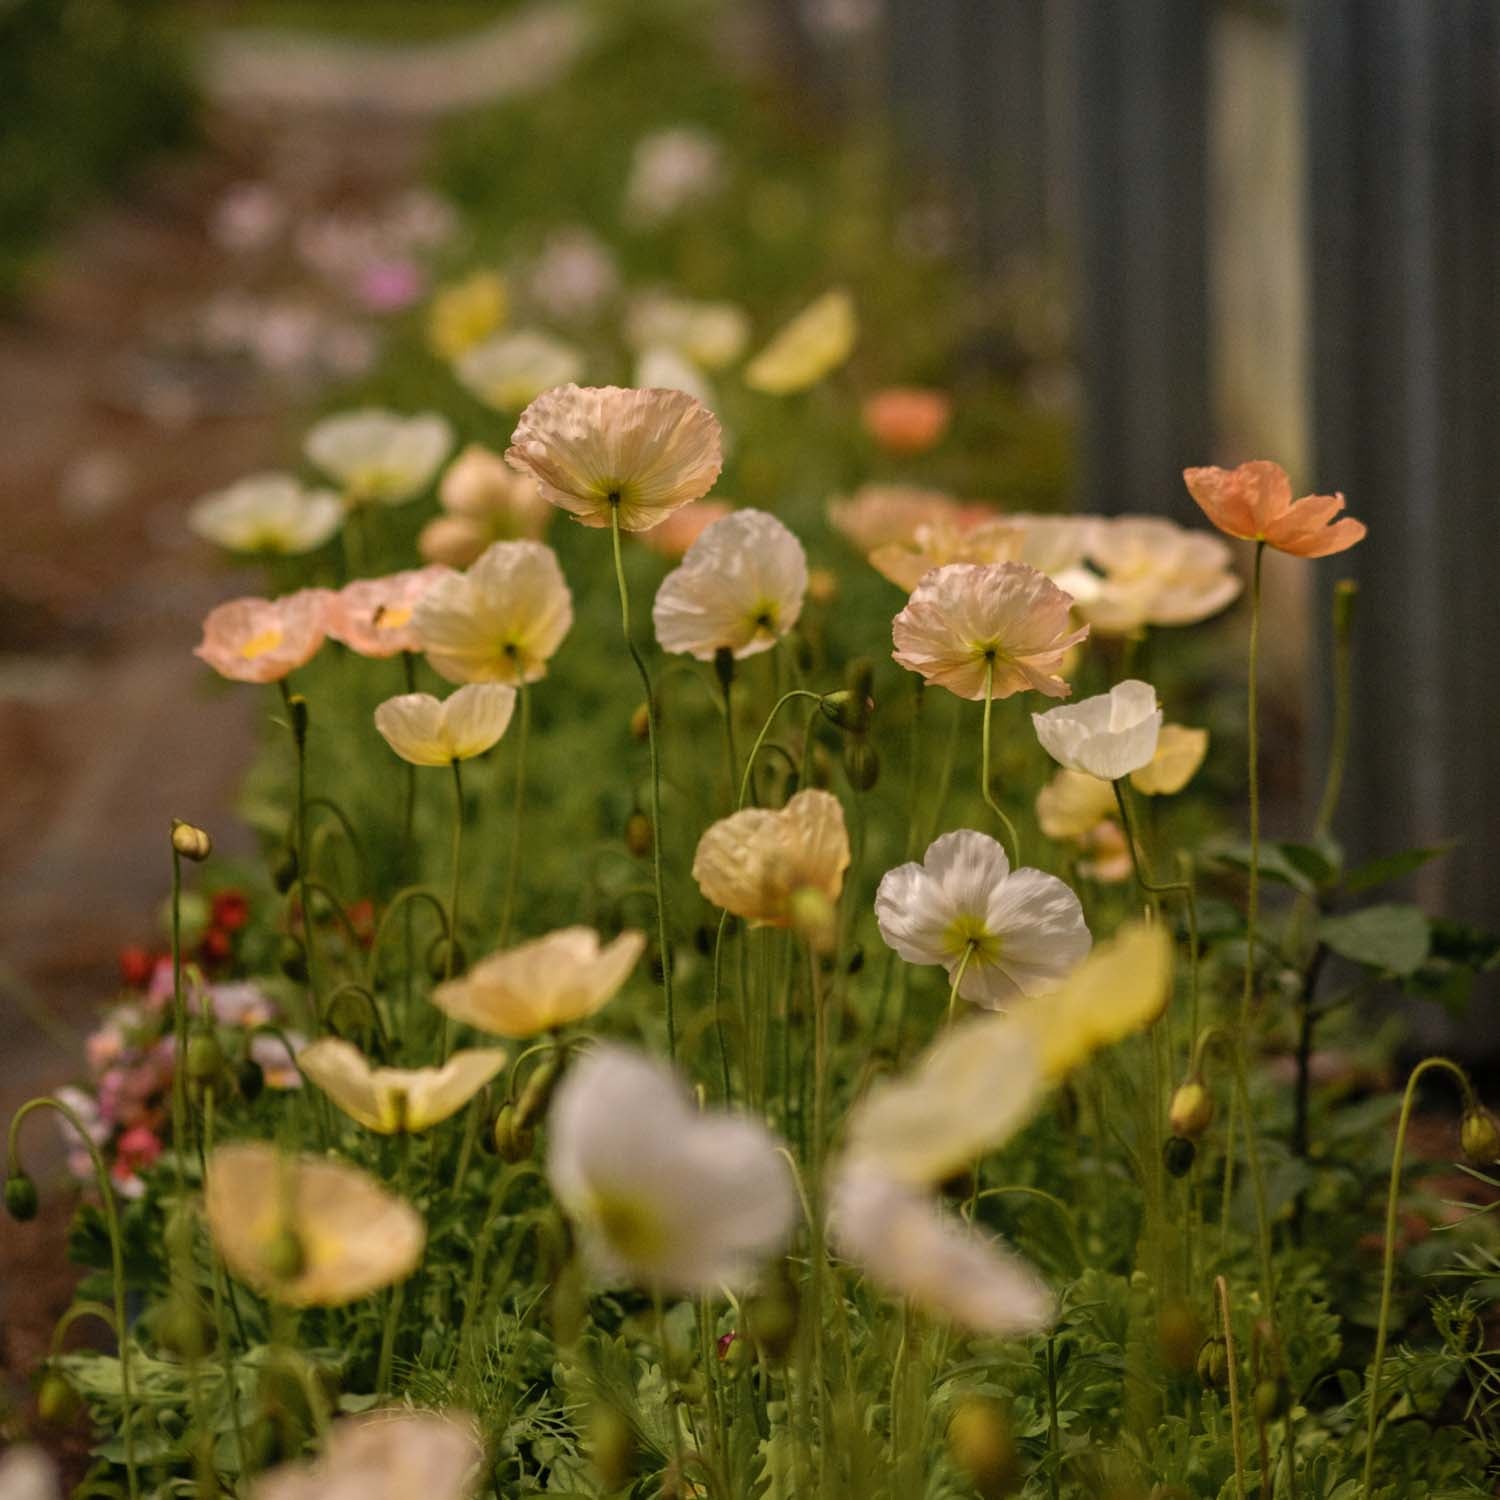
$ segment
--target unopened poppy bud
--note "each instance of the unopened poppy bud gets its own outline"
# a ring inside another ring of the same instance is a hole
[[[636,1450],[634,1435],[627,1419],[614,1406],[602,1405],[595,1408],[590,1423],[590,1458],[603,1490],[611,1492],[626,1485],[635,1470]]]
[[[1334,587],[1332,621],[1336,637],[1347,637],[1351,628],[1359,587],[1356,580],[1347,578],[1337,581]]]
[[[814,887],[804,885],[791,894],[789,905],[790,926],[814,952],[825,953],[832,951],[837,939],[837,919],[835,906],[824,892]]]
[[[846,732],[861,733],[866,729],[872,704],[868,699],[860,699],[852,689],[841,689],[820,698],[819,707],[823,715],[838,728]]]
[[[163,1234],[163,1241],[170,1259],[176,1262],[188,1262],[192,1259],[195,1236],[195,1222],[193,1213],[185,1206],[178,1206],[168,1215]]]
[[[306,1257],[303,1245],[295,1230],[287,1225],[268,1245],[265,1252],[265,1265],[270,1274],[280,1280],[293,1280],[302,1273],[306,1265]]]
[[[727,695],[735,678],[735,661],[733,650],[725,645],[716,649],[714,657],[714,669],[722,691]]]
[[[1178,1087],[1172,1097],[1169,1109],[1169,1127],[1174,1135],[1196,1141],[1208,1128],[1214,1116],[1214,1102],[1212,1096],[1202,1082],[1196,1079],[1189,1079]]]
[[[253,1103],[263,1092],[265,1081],[264,1068],[252,1057],[245,1057],[236,1069],[236,1083],[241,1097],[248,1103]]]
[[[1185,1301],[1169,1301],[1161,1307],[1158,1317],[1158,1333],[1164,1365],[1175,1372],[1186,1373],[1193,1370],[1202,1339],[1202,1329],[1198,1318],[1191,1304]]]
[[[287,699],[287,704],[291,725],[298,746],[305,744],[309,720],[309,713],[306,699],[300,694],[293,694]]]
[[[206,831],[179,820],[173,820],[171,831],[171,845],[178,855],[195,862],[201,862],[207,859],[212,851],[212,840]]]
[[[1286,1402],[1286,1391],[1281,1381],[1265,1377],[1256,1384],[1253,1395],[1254,1408],[1257,1419],[1262,1423],[1272,1421],[1283,1412]]]
[[[70,1426],[81,1409],[81,1400],[73,1384],[60,1372],[53,1370],[47,1372],[39,1385],[36,1402],[38,1415],[43,1422],[55,1426]]]
[[[1223,1337],[1215,1336],[1204,1341],[1198,1353],[1196,1364],[1196,1372],[1199,1380],[1206,1388],[1221,1389],[1227,1385],[1229,1371],[1227,1345]]]
[[[24,1171],[16,1171],[6,1179],[4,1194],[6,1210],[12,1219],[18,1222],[26,1222],[35,1218],[39,1208],[39,1195],[34,1181]]]
[[[278,959],[279,967],[284,975],[295,982],[302,983],[306,981],[308,973],[305,949],[299,939],[289,934],[282,939],[279,950]]]
[[[631,735],[635,740],[643,742],[648,739],[650,731],[650,710],[647,703],[641,702],[632,713],[629,723],[629,730]]]
[[[627,819],[624,832],[624,841],[629,852],[636,858],[645,858],[651,851],[653,844],[653,829],[649,817],[641,811],[635,811]]]
[[[439,936],[432,944],[427,954],[427,964],[430,977],[435,981],[443,980],[448,977],[461,975],[466,967],[466,957],[462,944],[455,940],[451,942],[452,953],[450,970],[449,955],[450,940]]]
[[[1175,1135],[1168,1138],[1163,1144],[1163,1162],[1168,1173],[1174,1178],[1182,1178],[1190,1171],[1196,1156],[1196,1146],[1193,1141],[1184,1137]]]
[[[555,1088],[560,1079],[562,1070],[558,1057],[554,1054],[543,1061],[533,1070],[521,1095],[516,1112],[518,1129],[528,1129],[545,1115]]]
[[[1460,1140],[1463,1153],[1476,1166],[1487,1166],[1500,1160],[1500,1124],[1488,1109],[1478,1106],[1466,1112],[1462,1119],[1460,1129]]]
[[[286,847],[279,856],[272,870],[272,879],[275,889],[281,894],[286,894],[296,881],[299,868],[297,854],[294,848]]]
[[[852,788],[859,791],[869,791],[878,783],[880,768],[879,757],[873,746],[862,738],[850,738],[844,746],[843,764],[846,776]]]
[[[190,1080],[200,1085],[210,1082],[218,1076],[224,1064],[223,1052],[216,1037],[210,1032],[198,1031],[189,1040],[186,1052],[186,1072]]]
[[[956,1467],[968,1477],[984,1500],[997,1500],[1016,1491],[1020,1477],[1018,1452],[1009,1425],[997,1403],[986,1398],[970,1397],[960,1402],[948,1424],[947,1437],[949,1452]]]
[[[798,1329],[799,1313],[797,1289],[783,1268],[783,1273],[766,1290],[747,1298],[743,1305],[744,1334],[771,1364],[779,1364],[785,1361],[794,1345]]]
[[[189,1360],[200,1358],[207,1348],[206,1333],[202,1316],[186,1297],[175,1294],[157,1313],[153,1321],[157,1338],[162,1347],[172,1353]]]
[[[533,1136],[531,1130],[518,1127],[516,1107],[507,1103],[497,1114],[493,1128],[492,1137],[496,1152],[503,1162],[514,1164],[529,1158],[533,1148]]]

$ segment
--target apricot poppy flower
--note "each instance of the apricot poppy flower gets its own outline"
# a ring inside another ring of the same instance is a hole
[[[498,454],[480,444],[469,444],[445,471],[438,490],[443,514],[426,524],[418,537],[418,550],[427,561],[462,568],[472,563],[495,541],[542,538],[554,511],[542,498],[533,479],[512,469]]]
[[[503,1048],[481,1048],[455,1051],[441,1067],[402,1069],[373,1066],[360,1050],[342,1038],[326,1037],[301,1050],[296,1059],[302,1073],[322,1090],[340,1110],[368,1130],[387,1135],[419,1132],[450,1118],[494,1078],[508,1059]]]
[[[439,288],[428,309],[427,332],[429,347],[441,358],[452,361],[487,339],[502,325],[508,312],[509,300],[505,280],[493,270],[480,270],[461,280]]]
[[[952,415],[952,402],[946,393],[936,389],[908,386],[892,386],[878,391],[865,400],[861,409],[862,422],[866,430],[883,450],[897,456],[916,455],[927,451],[937,444],[947,431]]]
[[[435,566],[380,577],[354,580],[328,598],[325,625],[328,636],[366,658],[388,658],[405,651],[420,652],[421,646],[413,624],[414,609],[427,590],[451,571],[447,567]]]
[[[1057,673],[1067,650],[1087,637],[1089,628],[1069,629],[1072,597],[1035,569],[1018,561],[986,566],[958,562],[927,573],[893,622],[894,659],[902,666],[964,698],[977,701],[985,697],[988,681],[991,697],[1000,699],[1028,689],[1059,699],[1069,695],[1071,688]]]
[[[483,754],[497,743],[508,727],[514,708],[515,690],[507,684],[488,682],[463,685],[443,701],[427,693],[402,694],[385,701],[374,710],[375,727],[398,756],[415,765],[445,766]]]
[[[1340,553],[1365,538],[1366,524],[1351,518],[1334,519],[1346,504],[1342,494],[1304,496],[1294,500],[1287,472],[1273,461],[1250,461],[1231,470],[1210,466],[1185,469],[1183,477],[1190,494],[1217,528],[1230,536],[1267,543],[1278,550],[1307,559]]]
[[[277,682],[311,659],[324,643],[328,590],[307,589],[273,600],[249,597],[226,602],[212,610],[204,620],[202,640],[193,652],[223,676],[236,681],[259,683]]]
[[[701,498],[713,487],[722,466],[722,435],[718,419],[700,402],[684,392],[663,389],[585,388],[569,384],[540,395],[521,413],[506,460],[535,478],[544,498],[589,527],[609,527],[616,512],[621,530],[648,530],[681,506]]]
[[[831,499],[827,505],[828,522],[865,555],[889,544],[910,544],[921,525],[961,527],[981,519],[983,514],[964,506],[944,492],[903,485],[868,484],[860,487],[850,496]]]
[[[1181,790],[1199,769],[1207,753],[1209,738],[1208,730],[1173,724],[1162,724],[1156,750],[1150,762],[1130,774],[1132,785],[1145,795],[1171,795]]]
[[[934,568],[958,562],[989,564],[1017,560],[1022,543],[1022,533],[1004,519],[998,518],[966,526],[956,520],[924,523],[917,526],[910,540],[888,542],[874,549],[868,559],[872,566],[891,582],[909,592]]]
[[[684,506],[650,529],[639,533],[640,539],[648,548],[662,556],[674,559],[680,559],[708,527],[731,513],[734,507],[726,500],[704,499]]]

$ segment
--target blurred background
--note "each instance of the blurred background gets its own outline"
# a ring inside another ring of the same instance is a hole
[[[862,316],[898,329],[899,378],[987,393],[970,420],[969,469],[942,477],[968,494],[1200,521],[1179,480],[1184,465],[1276,458],[1301,492],[1343,490],[1370,539],[1332,562],[1268,567],[1266,762],[1270,833],[1295,833],[1320,782],[1327,729],[1326,608],[1335,578],[1359,580],[1353,748],[1340,832],[1357,856],[1460,841],[1417,875],[1424,904],[1460,923],[1500,926],[1500,887],[1487,866],[1500,826],[1492,652],[1500,642],[1499,453],[1500,9],[1483,0],[604,0],[0,0],[0,1017],[0,1112],[76,1068],[79,1025],[116,982],[119,949],[150,938],[166,881],[163,832],[174,813],[209,825],[228,850],[250,848],[230,810],[257,742],[253,694],[209,693],[189,651],[206,608],[259,579],[233,576],[182,524],[191,500],[248,472],[293,463],[304,418],[368,375],[445,268],[463,267],[475,224],[503,228],[535,183],[568,208],[567,224],[536,250],[533,296],[566,300],[613,274],[598,249],[624,213],[634,235],[624,274],[649,277],[662,243],[630,221],[714,167],[746,108],[712,71],[727,68],[779,128],[730,224],[762,247],[736,273],[812,295],[830,266],[854,280]],[[725,258],[708,236],[680,238],[671,274],[719,296]],[[531,102],[552,121],[577,119],[576,161],[536,159],[522,125]],[[917,309],[881,304],[886,261],[947,289]],[[623,133],[639,100],[642,117],[680,111],[650,163]],[[939,305],[953,338],[924,346],[922,320]],[[1242,672],[1239,636],[1217,660],[1232,694]],[[694,45],[643,43],[650,16]]]

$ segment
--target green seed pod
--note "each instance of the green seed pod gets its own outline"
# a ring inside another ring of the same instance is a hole
[[[845,774],[852,788],[859,791],[869,791],[878,783],[880,771],[879,755],[866,739],[852,737],[845,742],[843,761]]]
[[[296,850],[288,846],[282,850],[272,867],[272,881],[277,892],[284,895],[290,890],[297,880],[299,869],[299,864]]]
[[[1205,1387],[1218,1390],[1227,1387],[1229,1373],[1227,1344],[1222,1337],[1215,1335],[1205,1340],[1198,1353],[1196,1364],[1196,1372],[1199,1380]]]
[[[650,730],[650,710],[647,703],[641,702],[632,713],[629,723],[629,731],[632,738],[639,742],[644,742],[649,738]]]
[[[60,1427],[71,1425],[81,1410],[82,1402],[77,1390],[63,1374],[50,1369],[43,1377],[38,1389],[36,1405],[39,1418],[48,1425]]]
[[[956,1467],[968,1477],[984,1500],[998,1500],[1015,1492],[1020,1482],[1019,1454],[1009,1424],[997,1403],[987,1398],[967,1397],[960,1402],[949,1422],[947,1433],[949,1453]]]
[[[1169,1301],[1162,1305],[1158,1315],[1158,1336],[1164,1365],[1175,1373],[1186,1374],[1194,1370],[1203,1337],[1202,1326],[1192,1305],[1186,1301]]]
[[[544,1116],[562,1072],[562,1059],[555,1052],[542,1060],[532,1071],[522,1092],[516,1113],[518,1128],[528,1129]]]
[[[169,1257],[175,1263],[190,1263],[193,1255],[196,1235],[196,1227],[193,1211],[185,1206],[180,1205],[169,1211],[163,1234],[163,1242]]]
[[[1483,1107],[1477,1107],[1466,1112],[1461,1120],[1460,1133],[1461,1150],[1475,1166],[1488,1166],[1500,1159],[1500,1124],[1489,1110]]]
[[[641,811],[635,811],[627,818],[624,831],[624,842],[631,855],[642,860],[650,854],[654,843],[652,823],[649,817]]]
[[[1190,1171],[1196,1156],[1196,1147],[1193,1141],[1184,1137],[1173,1135],[1166,1140],[1163,1147],[1163,1161],[1167,1171],[1174,1178],[1182,1178]]]
[[[4,1191],[6,1211],[12,1219],[18,1222],[26,1222],[35,1219],[39,1206],[39,1195],[34,1181],[22,1171],[17,1171],[7,1178]]]
[[[281,941],[278,956],[279,967],[286,977],[299,984],[307,982],[308,974],[306,953],[302,943],[294,935],[288,934]]]
[[[152,1321],[157,1340],[164,1349],[184,1359],[195,1360],[202,1357],[208,1347],[204,1319],[186,1296],[174,1295],[156,1313]]]
[[[434,941],[427,954],[427,964],[429,975],[434,981],[443,981],[448,975],[448,954],[449,940],[440,936]],[[462,944],[454,940],[452,944],[453,955],[451,972],[453,977],[459,977],[466,969],[466,957]]]
[[[747,1298],[743,1305],[744,1333],[771,1364],[780,1364],[784,1362],[794,1346],[799,1322],[799,1300],[795,1285],[783,1266],[780,1273],[764,1291]]]
[[[301,1241],[295,1230],[287,1225],[267,1246],[264,1255],[265,1267],[277,1280],[290,1281],[301,1275],[306,1266],[306,1255]]]
[[[1282,1381],[1270,1378],[1263,1378],[1255,1386],[1253,1397],[1254,1410],[1258,1421],[1265,1423],[1273,1420],[1282,1414],[1286,1407],[1287,1393]]]
[[[516,1107],[507,1103],[497,1114],[491,1135],[496,1152],[503,1161],[514,1164],[529,1158],[533,1150],[534,1138],[530,1129],[518,1128]]]
[[[1179,1086],[1173,1094],[1169,1109],[1169,1127],[1174,1135],[1195,1141],[1207,1130],[1214,1116],[1214,1099],[1200,1080],[1190,1079]]]
[[[186,1070],[188,1078],[195,1084],[202,1085],[212,1082],[222,1071],[225,1061],[223,1051],[216,1037],[210,1031],[197,1031],[189,1038],[186,1054]]]

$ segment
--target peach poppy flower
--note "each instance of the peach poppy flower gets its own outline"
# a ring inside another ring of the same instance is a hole
[[[681,506],[702,498],[712,487],[722,467],[721,428],[716,416],[685,392],[657,389],[585,388],[569,384],[540,394],[521,414],[505,459],[535,477],[544,498],[590,527],[609,527],[616,512],[622,530],[648,530]]]
[[[447,567],[433,566],[380,577],[353,581],[329,597],[324,623],[328,636],[366,658],[388,658],[405,651],[418,652],[421,648],[413,623],[414,608],[428,588],[450,573]]]
[[[750,388],[770,395],[787,395],[807,389],[844,364],[852,352],[858,333],[854,302],[846,290],[833,290],[818,298],[784,325],[746,366],[743,379]]]
[[[731,513],[734,508],[730,502],[717,499],[706,499],[683,506],[655,526],[639,534],[642,543],[665,558],[680,559],[708,527]]]
[[[213,609],[204,620],[202,640],[193,652],[223,676],[236,681],[263,683],[279,681],[314,657],[325,640],[325,622],[329,590],[307,589],[273,600],[251,597],[229,601]]]
[[[1088,545],[1088,556],[1104,575],[1092,591],[1079,593],[1079,612],[1099,633],[1126,635],[1146,626],[1178,626],[1201,622],[1224,609],[1239,595],[1243,584],[1233,569],[1230,548],[1220,537],[1178,526],[1170,520],[1148,517],[1123,517],[1095,522]]]
[[[1183,477],[1190,494],[1217,528],[1233,537],[1264,542],[1281,551],[1308,559],[1339,553],[1358,543],[1366,535],[1366,525],[1352,518],[1334,519],[1345,506],[1344,495],[1308,495],[1294,500],[1289,477],[1280,465],[1264,460],[1247,462],[1231,470],[1210,466],[1185,469]]]
[[[862,404],[861,413],[864,428],[880,447],[894,456],[918,455],[934,447],[946,433],[952,417],[952,400],[946,393],[937,389],[909,386],[892,386],[876,392]]]
[[[402,694],[382,702],[374,712],[375,727],[397,755],[416,766],[444,766],[481,755],[499,741],[508,726],[514,708],[515,690],[507,684],[489,682],[465,684],[443,701],[427,693]]]
[[[432,667],[451,682],[533,682],[545,676],[548,664],[573,622],[572,596],[552,548],[535,541],[495,542],[466,573],[453,573],[437,580],[423,595],[412,617],[417,637]]]
[[[885,545],[910,543],[921,525],[943,525],[962,526],[967,512],[952,496],[942,492],[901,485],[862,485],[852,496],[830,499],[827,509],[830,526],[842,534],[862,553],[867,555]]]
[[[1113,819],[1103,819],[1079,841],[1081,857],[1076,867],[1080,875],[1101,884],[1123,883],[1132,876],[1134,868],[1129,849],[1119,823]]]
[[[966,526],[956,519],[917,525],[910,540],[889,542],[874,549],[869,555],[870,564],[891,582],[909,592],[934,568],[958,562],[988,564],[1017,560],[1022,543],[1022,533],[1005,519],[993,519]]]
[[[1035,808],[1038,825],[1045,837],[1055,840],[1082,840],[1091,834],[1099,823],[1116,815],[1117,805],[1112,783],[1082,771],[1063,768],[1036,795]]]
[[[902,666],[964,698],[979,701],[985,696],[987,676],[992,672],[991,693],[997,700],[1028,689],[1061,699],[1072,691],[1057,672],[1067,650],[1087,637],[1089,628],[1069,629],[1072,597],[1035,569],[1016,561],[986,566],[962,563],[944,566],[926,574],[893,622],[894,659]]]
[[[421,1132],[451,1117],[493,1079],[507,1061],[507,1053],[498,1047],[455,1051],[441,1067],[402,1069],[373,1066],[359,1049],[343,1039],[328,1036],[303,1049],[296,1058],[302,1073],[322,1090],[342,1112],[369,1130],[386,1135]]]
[[[1005,514],[1004,522],[1017,533],[1019,545],[1014,557],[1045,574],[1066,591],[1077,595],[1078,591],[1073,585],[1090,547],[1095,530],[1102,518],[1090,515],[1061,515],[1015,512]]]
[[[593,1016],[620,990],[645,950],[645,935],[628,929],[605,945],[593,928],[572,925],[479,960],[463,977],[440,984],[432,994],[432,1003],[456,1020],[498,1036],[522,1040]]]
[[[444,514],[426,524],[418,539],[418,550],[427,561],[462,568],[474,562],[492,542],[525,538],[540,539],[545,533],[554,511],[541,496],[534,479],[511,468],[498,454],[480,444],[469,444],[444,473],[438,492]]]
[[[711,524],[689,549],[683,561],[661,584],[652,607],[656,637],[663,650],[711,662],[720,648],[728,648],[738,660],[770,649],[797,624],[809,580],[806,559],[801,543],[783,523],[765,512],[744,508]]]
[[[831,905],[838,901],[851,852],[842,806],[833,794],[818,789],[796,793],[781,810],[745,809],[715,822],[701,835],[691,871],[704,896],[714,904],[757,925],[791,926],[794,895],[806,889],[815,892]]]
[[[386,1191],[372,1176],[352,1166],[320,1156],[291,1156],[260,1142],[221,1146],[210,1156],[205,1181],[205,1211],[214,1242],[232,1274],[264,1294],[291,1306],[342,1306],[405,1279],[417,1268],[425,1248],[426,1230],[422,1218],[408,1203]]]

